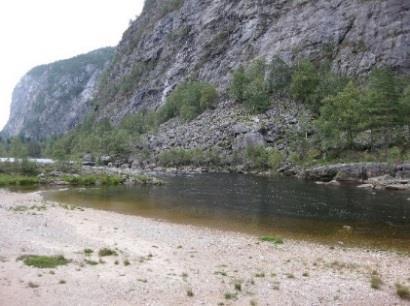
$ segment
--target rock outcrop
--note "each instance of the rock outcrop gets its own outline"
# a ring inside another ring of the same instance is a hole
[[[264,114],[252,116],[243,113],[225,96],[225,90],[231,78],[230,72],[241,64],[246,64],[257,58],[270,59],[276,55],[291,64],[305,57],[315,62],[328,61],[335,71],[351,74],[365,74],[375,67],[388,66],[399,72],[410,74],[410,2],[401,0],[351,0],[316,0],[147,0],[143,13],[127,28],[111,62],[112,50],[93,52],[74,69],[69,68],[70,60],[36,68],[26,75],[15,90],[10,120],[4,131],[7,136],[21,135],[32,138],[43,138],[64,133],[78,124],[89,114],[98,120],[106,119],[117,125],[125,116],[143,110],[154,110],[164,103],[167,96],[178,84],[190,78],[211,82],[220,90],[220,101],[216,109],[207,111],[191,122],[182,122],[176,118],[162,125],[156,133],[144,136],[141,143],[135,145],[139,151],[149,151],[150,158],[130,158],[129,164],[142,164],[153,167],[160,152],[169,148],[203,149],[215,151],[221,158],[229,161],[235,157],[234,153],[250,145],[266,145],[286,153],[288,142],[287,132],[298,129],[303,111],[288,101],[284,101],[287,105],[276,106]],[[348,170],[323,169],[327,179],[361,177],[365,171],[361,168]],[[94,55],[100,55],[98,63],[86,61]],[[322,177],[320,170],[310,172],[312,177]],[[283,172],[296,173],[294,169],[285,167]]]
[[[149,0],[146,4],[143,12],[125,33],[118,47],[115,59],[102,83],[98,95],[99,101],[98,118],[110,118],[113,123],[119,122],[125,115],[145,108],[154,109],[163,103],[167,95],[177,84],[190,77],[208,81],[220,88],[226,87],[233,68],[259,57],[267,59],[277,55],[290,64],[301,58],[308,58],[314,61],[329,60],[334,70],[350,74],[363,74],[377,66],[388,66],[397,71],[410,73],[410,2],[401,0],[382,0],[374,1],[354,0],[350,1],[336,0],[256,0]]]
[[[13,92],[10,118],[2,133],[7,137],[20,136],[35,140],[39,140],[64,133],[78,125],[87,115],[91,113],[92,103],[101,74],[104,69],[111,60],[114,50],[110,48],[104,48],[82,55],[73,58],[34,68],[24,76]]]

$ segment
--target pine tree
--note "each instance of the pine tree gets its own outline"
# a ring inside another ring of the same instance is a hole
[[[347,144],[349,147],[353,147],[353,139],[355,135],[361,128],[363,108],[362,94],[355,84],[351,80],[344,89],[336,95],[325,98],[323,102],[323,105],[320,110],[321,115],[318,121],[319,128],[324,136],[328,138],[332,138],[338,142],[342,141],[345,135],[347,140]]]
[[[317,71],[313,64],[309,61],[305,60],[298,63],[295,70],[292,75],[292,79],[290,87],[290,91],[292,96],[295,100],[299,101],[312,107],[315,103],[314,98],[314,94],[319,83],[319,76]]]

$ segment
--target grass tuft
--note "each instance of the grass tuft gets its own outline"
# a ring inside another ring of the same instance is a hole
[[[102,257],[109,256],[116,256],[118,255],[116,251],[108,248],[102,248],[104,249],[100,249],[98,255]]]
[[[399,297],[403,299],[410,300],[410,291],[409,287],[403,285],[399,283],[396,283],[396,292]]]
[[[98,262],[97,261],[85,259],[85,263],[87,263],[89,265],[98,265]]]
[[[30,255],[26,255],[18,258],[18,260],[22,260],[23,261],[25,265],[34,267],[39,268],[54,268],[58,266],[65,265],[67,265],[70,261],[63,257],[65,256],[46,256]]]
[[[236,299],[237,297],[237,293],[232,293],[228,292],[224,294],[224,298],[227,300]]]
[[[93,252],[93,250],[88,248],[86,248],[85,250],[84,248],[84,253],[86,256],[90,256]]]
[[[283,244],[284,242],[282,238],[273,236],[262,236],[260,239],[261,241],[266,242],[270,242],[276,245],[277,244]]]
[[[191,290],[193,289],[188,289],[187,292],[187,296],[189,297],[193,297],[194,295],[193,291]]]
[[[374,274],[375,275],[372,275],[370,280],[371,286],[371,288],[376,289],[380,289],[380,288],[383,283],[380,277],[379,276]]]

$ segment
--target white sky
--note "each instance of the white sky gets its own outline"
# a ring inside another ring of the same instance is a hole
[[[11,0],[0,0],[0,37],[1,41],[0,50],[0,131],[8,119],[12,90],[22,76],[35,66],[67,58],[105,46],[114,46],[118,43],[130,20],[141,12],[144,0]]]

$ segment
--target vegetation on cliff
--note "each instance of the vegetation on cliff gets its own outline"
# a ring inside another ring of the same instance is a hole
[[[326,62],[318,66],[308,60],[303,60],[290,67],[279,58],[274,58],[270,64],[260,60],[255,61],[246,68],[240,67],[233,73],[230,88],[231,97],[243,105],[252,113],[263,112],[282,100],[297,102],[302,107],[308,108],[312,114],[301,125],[299,133],[287,135],[292,141],[293,160],[298,162],[336,158],[347,152],[369,152],[376,158],[384,160],[379,151],[384,150],[387,155],[391,155],[386,150],[393,147],[395,151],[400,151],[395,156],[406,154],[410,141],[408,130],[409,124],[410,100],[409,96],[410,88],[408,77],[399,75],[388,69],[374,69],[368,77],[355,78],[333,73]]]
[[[233,72],[231,82],[227,91],[231,97],[251,114],[263,113],[278,103],[296,102],[297,107],[310,110],[310,115],[305,118],[299,118],[299,129],[288,131],[289,146],[287,158],[293,162],[307,164],[325,162],[354,156],[359,160],[385,160],[392,157],[398,159],[407,157],[407,149],[410,143],[409,125],[410,105],[410,90],[408,78],[396,74],[388,69],[376,69],[367,77],[354,78],[334,73],[326,62],[319,65],[303,59],[291,66],[275,56],[270,62],[258,59],[246,67],[241,66]],[[22,157],[42,154],[59,159],[72,158],[80,158],[86,151],[98,156],[108,155],[116,157],[127,156],[138,151],[149,159],[151,154],[135,147],[143,135],[157,131],[158,127],[172,118],[178,117],[185,121],[193,120],[204,111],[215,108],[219,97],[226,93],[218,93],[214,86],[208,83],[199,81],[188,81],[176,87],[166,99],[166,103],[155,111],[142,111],[126,116],[119,126],[113,126],[107,119],[96,123],[92,117],[79,127],[63,136],[42,144],[25,142],[18,138],[12,139],[0,145],[0,154]],[[176,148],[162,152],[158,157],[158,164],[168,167],[190,165],[197,166],[222,165],[226,163],[217,153],[209,151]],[[254,169],[276,169],[285,156],[272,148],[250,147],[235,161]]]

